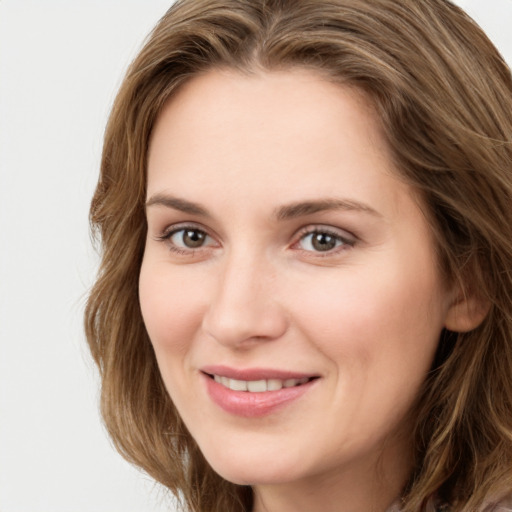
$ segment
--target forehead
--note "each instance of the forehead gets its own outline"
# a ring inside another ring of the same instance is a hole
[[[329,196],[334,188],[341,194],[377,194],[384,176],[391,178],[386,189],[388,195],[404,188],[397,178],[392,158],[371,101],[364,93],[355,88],[334,83],[309,70],[295,69],[285,71],[245,74],[224,70],[214,70],[191,79],[166,103],[154,127],[148,158],[148,195],[176,188],[191,194],[221,193],[233,199],[242,197],[249,202],[262,193],[268,199],[270,190],[284,201],[295,201],[294,195]],[[220,190],[215,190],[220,181],[223,185]]]
[[[183,84],[167,101],[158,118],[153,131],[153,138],[160,125],[171,116],[179,120],[180,124],[174,128],[178,131],[188,128],[194,128],[199,134],[203,129],[221,133],[221,129],[226,127],[226,123],[238,124],[245,129],[239,132],[240,136],[250,134],[252,140],[259,135],[272,135],[277,142],[286,133],[278,129],[286,127],[288,133],[292,124],[297,127],[293,134],[297,139],[306,135],[303,122],[306,117],[311,128],[324,126],[326,117],[335,118],[338,114],[343,113],[339,118],[350,117],[353,123],[364,117],[367,136],[375,135],[374,142],[381,138],[378,132],[380,124],[370,96],[362,90],[354,86],[337,83],[312,70],[299,68],[292,68],[280,71],[261,71],[244,73],[228,69],[215,69],[196,76]],[[268,132],[273,127],[277,128],[277,132]],[[267,124],[270,118],[273,122],[272,126]],[[225,123],[218,125],[220,119]],[[165,128],[169,132],[169,125]]]

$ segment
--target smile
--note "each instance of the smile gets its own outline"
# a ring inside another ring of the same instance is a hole
[[[201,372],[207,394],[212,402],[229,414],[246,418],[257,418],[278,412],[282,407],[290,406],[315,387],[321,376],[315,375],[271,369],[236,369],[223,366],[202,368]]]
[[[213,379],[219,384],[233,391],[240,391],[254,393],[260,393],[270,391],[277,391],[283,388],[290,388],[302,385],[312,380],[312,378],[306,377],[298,379],[293,378],[284,380],[280,379],[270,379],[252,380],[248,381],[230,378],[218,375],[212,375]]]

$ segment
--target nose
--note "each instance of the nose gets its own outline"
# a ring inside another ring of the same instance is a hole
[[[277,286],[278,280],[276,271],[269,262],[265,262],[262,258],[251,258],[240,254],[240,257],[233,256],[225,261],[215,281],[214,290],[211,300],[203,317],[203,329],[211,337],[221,344],[232,348],[241,349],[251,346],[255,343],[259,343],[278,339],[285,333],[288,327],[288,319],[286,313],[277,296]]]

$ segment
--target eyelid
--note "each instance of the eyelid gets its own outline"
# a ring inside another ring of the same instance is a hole
[[[299,229],[293,237],[293,241],[290,247],[297,250],[319,257],[331,256],[348,249],[352,247],[359,242],[359,238],[353,233],[345,229],[323,224],[310,224]],[[171,251],[183,254],[190,255],[198,251],[206,250],[217,247],[221,245],[218,241],[218,237],[201,224],[193,221],[185,221],[166,226],[158,235],[154,236],[155,241],[165,242]],[[214,243],[205,245],[197,248],[182,248],[178,246],[170,241],[171,237],[178,232],[186,229],[201,231]],[[342,242],[341,246],[325,251],[310,251],[305,249],[301,249],[298,245],[305,237],[315,233],[320,233],[329,235],[336,238]]]
[[[306,236],[317,233],[327,234],[336,238],[343,242],[342,246],[325,252],[319,251],[308,251],[304,249],[297,248],[297,250],[301,250],[308,253],[313,254],[317,257],[330,256],[354,246],[359,240],[357,236],[347,230],[328,225],[320,224],[314,224],[312,225],[308,225],[298,230],[294,236],[294,241],[291,246],[292,248],[300,243]]]
[[[180,254],[191,255],[198,251],[207,250],[220,245],[217,241],[215,236],[211,234],[210,230],[209,230],[197,222],[185,222],[187,221],[169,225],[166,227],[157,235],[153,238],[157,241],[166,243],[166,244],[171,251]],[[171,242],[171,238],[178,232],[188,230],[195,231],[199,231],[203,233],[211,240],[215,242],[214,244],[207,244],[203,246],[195,248],[183,248]]]
[[[215,235],[212,235],[210,230],[201,224],[193,221],[185,221],[168,225],[163,229],[154,237],[157,239],[164,239],[168,238],[178,231],[186,229],[195,230],[203,232],[212,238],[215,238]]]

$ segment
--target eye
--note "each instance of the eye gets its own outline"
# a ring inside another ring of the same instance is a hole
[[[157,239],[166,243],[166,244],[171,251],[181,254],[190,254],[197,250],[216,245],[214,239],[205,232],[205,231],[194,226],[171,226],[161,235]]]
[[[186,228],[181,228],[183,229],[176,230],[170,233],[169,240],[171,242],[177,247],[189,249],[196,249],[201,247],[205,245],[210,237],[203,231],[198,229]]]
[[[303,234],[297,244],[299,248],[305,251],[323,253],[334,251],[339,248],[347,246],[350,247],[354,245],[355,241],[346,236],[323,229],[316,229]]]

